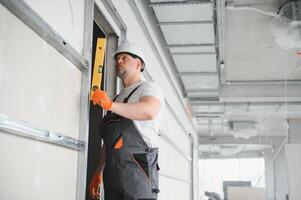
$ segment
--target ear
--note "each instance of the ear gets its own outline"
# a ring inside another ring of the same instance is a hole
[[[136,58],[137,62],[137,64],[136,68],[138,69],[139,67],[139,71],[140,71],[142,67],[142,63],[140,59]]]

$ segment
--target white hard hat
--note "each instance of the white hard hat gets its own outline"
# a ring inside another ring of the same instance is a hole
[[[114,57],[115,59],[117,55],[121,53],[127,53],[136,58],[138,58],[142,61],[141,72],[144,70],[145,64],[145,57],[143,53],[140,48],[139,48],[132,43],[128,42],[123,42],[118,48],[114,55]]]

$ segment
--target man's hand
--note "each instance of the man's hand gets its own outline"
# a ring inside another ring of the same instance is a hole
[[[94,105],[98,104],[99,105],[103,108],[107,110],[109,110],[112,106],[113,103],[107,93],[102,90],[95,90],[92,96],[92,100]]]
[[[94,199],[100,199],[100,197],[99,188],[102,183],[102,175],[100,174],[95,174],[92,179],[89,186],[89,190],[90,196]]]

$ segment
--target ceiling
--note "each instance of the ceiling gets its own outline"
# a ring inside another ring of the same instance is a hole
[[[261,136],[272,137],[288,136],[288,119],[301,118],[301,58],[298,54],[301,48],[284,49],[277,41],[277,36],[275,27],[277,12],[284,4],[286,0],[238,0],[186,1],[150,0],[148,6],[152,9],[166,43],[167,48],[175,64],[175,68],[183,86],[185,95],[188,99],[196,124],[197,131],[200,137],[240,137],[246,139],[245,144],[238,144],[234,145],[229,141],[215,145],[205,144],[200,139],[200,153],[211,152],[214,156],[218,150],[221,156],[225,155],[220,149],[230,149],[227,145],[231,145],[233,155],[243,151],[257,151],[272,147],[271,145],[261,144],[248,144],[248,138]]]

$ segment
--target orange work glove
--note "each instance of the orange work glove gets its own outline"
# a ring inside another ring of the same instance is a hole
[[[107,110],[109,110],[112,106],[113,103],[107,93],[101,90],[95,90],[92,96],[92,100],[94,105],[98,104],[99,105],[103,108]]]
[[[99,188],[102,183],[102,175],[100,174],[95,174],[92,179],[89,186],[89,190],[90,196],[94,199],[100,199],[100,195]]]

